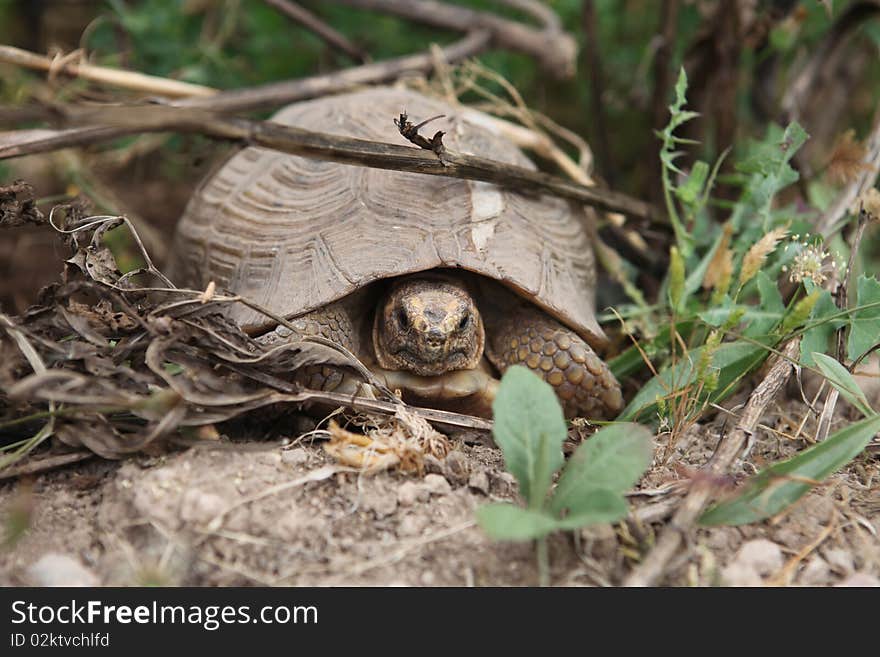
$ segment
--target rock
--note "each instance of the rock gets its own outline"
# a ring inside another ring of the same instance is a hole
[[[69,555],[51,552],[44,555],[27,569],[26,576],[31,585],[42,587],[95,587],[100,585],[99,579],[91,570],[87,568],[77,559]]]
[[[409,537],[421,535],[426,527],[428,522],[427,518],[414,515],[406,515],[400,522],[398,526],[397,533],[398,537]]]
[[[468,487],[478,491],[487,496],[489,492],[489,479],[487,474],[485,471],[480,470],[471,473],[467,483]]]
[[[757,539],[746,542],[739,550],[734,557],[734,563],[750,568],[760,576],[767,576],[782,568],[784,560],[780,546],[773,542],[766,539]]]
[[[400,485],[398,489],[397,498],[398,503],[402,506],[412,506],[418,502],[426,501],[430,497],[430,492],[427,487],[411,481],[407,481]]]
[[[880,587],[880,578],[867,573],[854,573],[837,585],[839,587]]]
[[[309,455],[307,451],[303,448],[296,448],[289,450],[285,450],[281,452],[281,459],[284,464],[295,466],[303,465],[308,461]]]
[[[821,586],[828,585],[832,578],[831,570],[827,562],[819,556],[814,556],[806,564],[800,574],[797,583],[808,586]]]
[[[836,571],[844,575],[848,575],[855,570],[852,554],[848,550],[841,548],[833,548],[828,550],[824,554],[825,558],[831,567]]]
[[[761,576],[757,573],[753,567],[737,562],[733,562],[724,568],[721,573],[721,580],[724,585],[738,587],[748,587],[761,586],[762,582]]]
[[[429,474],[425,476],[423,481],[424,485],[431,494],[441,496],[450,493],[452,489],[446,478],[438,474]]]
[[[468,479],[470,471],[470,461],[464,453],[454,450],[447,454],[443,462],[443,473],[449,481],[458,485],[464,484]]]

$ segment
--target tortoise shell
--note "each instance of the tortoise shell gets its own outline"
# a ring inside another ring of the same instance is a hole
[[[495,279],[541,307],[596,346],[606,339],[594,316],[595,258],[582,223],[583,210],[552,196],[526,195],[488,183],[363,167],[304,158],[262,148],[248,147],[236,153],[199,186],[179,222],[171,256],[171,271],[179,284],[202,288],[212,279],[218,287],[244,296],[284,317],[293,317],[326,305],[378,280],[438,268],[461,268]],[[391,143],[403,143],[392,119],[405,110],[414,123],[442,113],[424,132],[445,131],[444,144],[451,149],[534,169],[533,165],[513,143],[491,132],[491,124],[480,122],[478,113],[405,89],[377,87],[291,105],[279,111],[271,120],[312,130]],[[240,304],[229,306],[230,317],[252,333],[273,327],[266,317]]]

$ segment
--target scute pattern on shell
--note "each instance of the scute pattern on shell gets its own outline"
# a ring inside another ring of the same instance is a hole
[[[197,190],[178,225],[170,267],[179,283],[203,288],[211,279],[220,287],[248,297],[282,316],[295,316],[330,303],[376,280],[441,267],[461,267],[501,281],[541,306],[594,344],[605,338],[594,317],[594,260],[591,247],[574,209],[567,201],[547,196],[525,196],[487,183],[331,163],[250,147],[235,154]],[[445,130],[444,143],[451,149],[534,168],[516,146],[467,121],[461,109],[404,89],[380,87],[291,105],[280,111],[272,120],[309,129],[393,143],[403,143],[392,120],[405,109],[414,122],[439,114],[447,115],[423,128],[425,134]],[[232,318],[249,329],[264,328],[267,319],[242,305],[231,306]]]

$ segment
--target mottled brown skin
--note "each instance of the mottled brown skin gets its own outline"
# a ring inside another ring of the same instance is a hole
[[[372,333],[375,358],[379,366],[388,370],[405,370],[421,376],[434,376],[457,370],[475,369],[482,358],[485,339],[485,335],[481,317],[473,298],[460,282],[445,279],[422,277],[408,277],[395,282],[381,300],[376,310]]]
[[[568,418],[580,416],[597,419],[614,417],[624,405],[619,385],[605,363],[581,337],[541,310],[497,286],[477,290],[478,304],[465,282],[449,276],[419,275],[398,279],[382,294],[372,314],[363,300],[336,303],[292,321],[303,335],[321,335],[338,342],[367,361],[389,388],[402,390],[418,403],[436,402],[438,406],[489,416],[497,384],[488,360],[499,374],[515,363],[529,368],[553,387]],[[329,367],[306,368],[298,377],[303,384],[318,389],[354,392],[359,384]],[[270,334],[270,341],[291,338],[291,331],[280,327]],[[358,322],[372,315],[370,338],[363,339],[365,329],[358,330]],[[363,348],[371,342],[372,354]]]

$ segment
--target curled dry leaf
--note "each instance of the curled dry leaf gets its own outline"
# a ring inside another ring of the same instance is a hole
[[[255,423],[276,422],[280,413],[308,402],[354,407],[363,400],[301,387],[293,377],[300,368],[315,366],[343,368],[371,384],[381,399],[369,399],[371,439],[388,446],[384,453],[396,456],[402,468],[423,469],[424,454],[443,458],[449,445],[420,414],[435,418],[443,412],[407,407],[374,379],[368,369],[347,350],[321,337],[268,345],[243,332],[222,313],[227,304],[250,302],[211,287],[203,291],[177,290],[152,263],[130,223],[123,217],[88,217],[79,203],[55,208],[47,220],[29,200],[30,188],[21,184],[0,188],[0,227],[34,221],[53,228],[71,252],[62,281],[43,289],[37,304],[20,317],[9,317],[0,326],[0,440],[11,443],[48,430],[66,447],[84,447],[105,458],[120,458],[184,427],[206,427],[233,419]],[[140,275],[122,273],[103,238],[109,229],[126,225],[148,266],[136,273],[148,276],[149,287],[139,287]],[[43,372],[33,370],[34,355],[46,364]],[[467,426],[467,416],[449,413],[460,426]],[[397,413],[392,421],[382,420],[380,413]],[[474,427],[485,428],[485,420],[474,418]],[[253,412],[270,406],[278,412]]]

